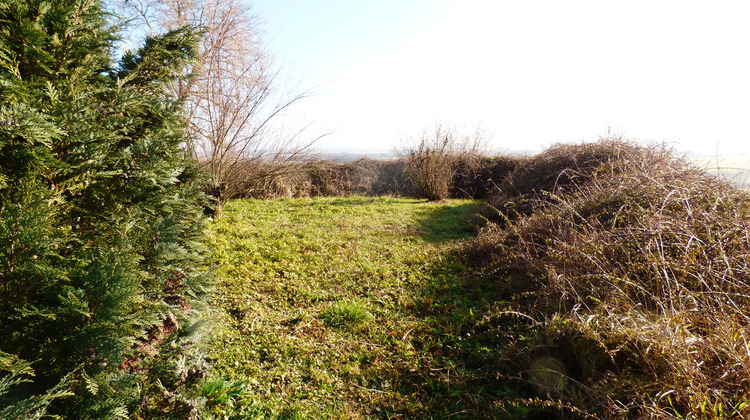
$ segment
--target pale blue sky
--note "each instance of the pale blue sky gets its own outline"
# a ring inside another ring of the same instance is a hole
[[[750,14],[750,1],[625,1],[381,0],[256,0],[251,3],[256,14],[265,22],[266,40],[281,69],[287,89],[314,89],[319,92],[292,109],[286,119],[290,123],[312,122],[311,132],[332,132],[320,142],[319,149],[388,150],[439,122],[473,129],[478,124],[493,136],[493,147],[502,150],[539,149],[559,141],[594,140],[609,130],[637,140],[673,143],[678,149],[708,153],[733,154],[750,151]]]

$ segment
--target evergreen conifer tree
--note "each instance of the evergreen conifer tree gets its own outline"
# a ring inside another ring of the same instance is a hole
[[[179,100],[169,96],[167,87],[181,76],[195,54],[198,38],[193,28],[183,28],[149,40],[136,52],[126,54],[118,64],[112,64],[116,32],[109,22],[100,0],[4,0],[0,2],[0,418],[36,418],[53,415],[67,418],[188,417],[197,413],[199,403],[191,398],[191,391],[206,370],[194,343],[195,325],[207,283],[200,242],[204,196],[199,192],[198,173],[181,148],[184,130]]]

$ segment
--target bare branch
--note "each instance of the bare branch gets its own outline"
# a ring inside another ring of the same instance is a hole
[[[175,83],[173,93],[185,99],[185,114],[187,121],[186,148],[210,175],[212,186],[217,195],[219,210],[227,199],[244,190],[263,183],[270,177],[280,175],[295,163],[307,158],[313,145],[320,137],[303,142],[303,129],[292,133],[279,132],[273,123],[293,105],[308,96],[310,92],[282,95],[274,89],[278,72],[273,70],[272,58],[264,46],[258,20],[242,0],[129,0],[128,4],[141,22],[150,28],[164,31],[187,25],[205,28],[198,64],[191,68],[192,78]]]

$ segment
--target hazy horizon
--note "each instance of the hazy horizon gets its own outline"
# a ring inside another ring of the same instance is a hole
[[[540,150],[554,143],[592,141],[610,132],[645,143],[666,142],[680,150],[707,155],[750,154],[750,136],[745,122],[750,111],[750,58],[745,53],[750,33],[745,17],[750,15],[750,3],[735,1],[699,2],[638,0],[624,3],[585,1],[558,2],[549,0],[518,2],[495,0],[423,0],[374,2],[260,0],[250,1],[255,13],[264,23],[268,50],[277,60],[284,89],[313,90],[313,94],[287,113],[285,123],[295,127],[311,124],[310,134],[331,133],[319,143],[330,149],[386,150],[438,123],[468,127],[480,125],[493,136],[493,145],[499,149]]]

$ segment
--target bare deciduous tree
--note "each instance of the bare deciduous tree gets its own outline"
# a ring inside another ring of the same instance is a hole
[[[306,94],[280,95],[274,88],[278,73],[274,68],[270,55],[262,42],[259,23],[243,0],[118,0],[121,12],[147,31],[156,33],[188,25],[204,28],[198,63],[191,70],[194,76],[190,79],[178,82],[174,87],[176,94],[185,98],[185,110],[188,126],[186,145],[189,151],[205,168],[210,175],[213,192],[217,199],[215,216],[220,217],[223,206],[228,199],[243,190],[247,190],[287,171],[293,163],[306,158],[315,140],[303,140],[301,129],[293,132],[282,132],[272,123],[289,107],[303,98]]]

